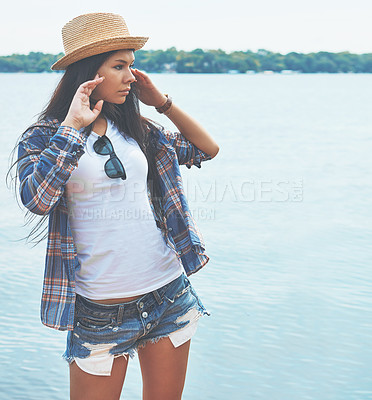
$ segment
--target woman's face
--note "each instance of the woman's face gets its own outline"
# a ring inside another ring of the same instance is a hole
[[[97,72],[101,78],[103,75],[105,78],[103,82],[96,87],[91,96],[96,101],[103,99],[104,101],[116,104],[120,104],[124,103],[129,92],[132,84],[135,80],[135,78],[131,71],[131,67],[134,61],[134,54],[132,50],[119,50],[110,56],[101,66]]]

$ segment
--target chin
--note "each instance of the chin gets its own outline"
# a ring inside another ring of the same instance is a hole
[[[114,100],[116,101],[111,101],[111,103],[118,104],[122,104],[126,101],[126,97],[121,97],[121,98]]]

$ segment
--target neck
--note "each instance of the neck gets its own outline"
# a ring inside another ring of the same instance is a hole
[[[105,118],[100,116],[94,121],[93,125],[92,130],[96,133],[101,136],[105,135],[107,128],[107,122]]]

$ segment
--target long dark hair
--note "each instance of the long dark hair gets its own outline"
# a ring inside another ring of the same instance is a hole
[[[159,177],[155,162],[156,150],[157,148],[155,138],[151,133],[154,129],[159,129],[156,124],[140,115],[139,102],[136,92],[135,82],[132,86],[132,88],[123,104],[114,104],[105,102],[100,115],[111,121],[123,136],[130,136],[136,141],[146,157],[148,164],[148,172],[147,181],[155,211],[158,217],[163,221],[162,195],[160,187]],[[57,119],[60,123],[65,119],[74,95],[81,84],[94,78],[99,68],[115,51],[111,51],[83,59],[68,66],[52,95],[50,100],[43,111],[39,114],[38,124],[47,119]],[[45,215],[32,229],[30,233],[27,237],[28,241],[37,243],[47,237],[46,227],[40,232],[47,217]],[[26,215],[26,224],[30,223],[35,219],[36,215],[32,215],[28,212]],[[32,127],[29,127],[21,136],[16,146],[13,151],[13,157],[18,146],[22,141],[23,136]],[[18,159],[12,163],[7,176],[11,175],[11,171],[21,159]],[[18,173],[11,177],[15,182],[15,188],[17,187]],[[92,124],[86,128],[88,134],[91,132]],[[41,153],[36,151],[35,154]]]

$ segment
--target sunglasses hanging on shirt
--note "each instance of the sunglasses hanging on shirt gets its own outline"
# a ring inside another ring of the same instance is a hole
[[[110,155],[110,158],[106,162],[104,166],[105,173],[108,177],[113,179],[120,178],[125,181],[126,175],[124,167],[120,160],[115,153],[111,142],[108,137],[104,135],[99,137],[95,143],[93,144],[93,148],[96,153],[100,155]]]

